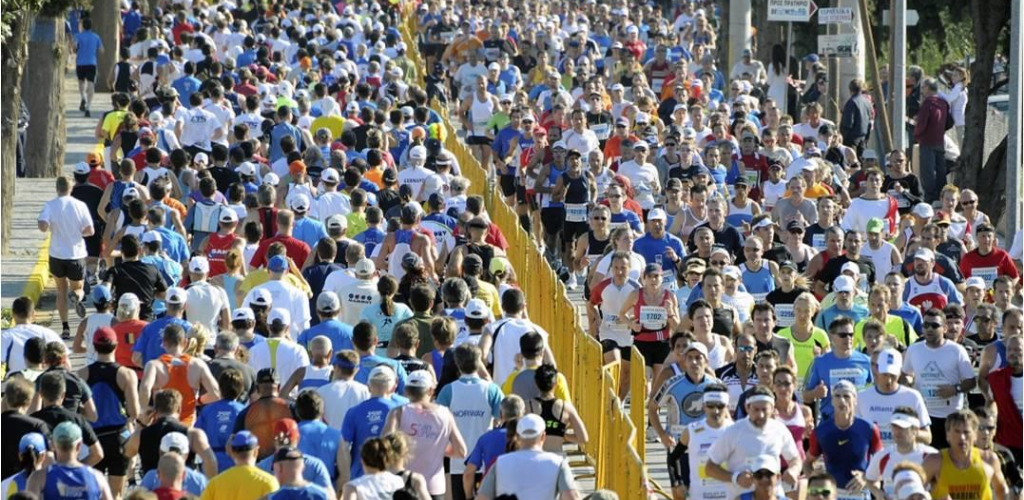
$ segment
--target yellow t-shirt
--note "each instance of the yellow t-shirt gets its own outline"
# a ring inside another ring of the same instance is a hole
[[[250,270],[240,285],[240,297],[244,297],[255,287],[267,282],[269,279],[269,272],[263,268]],[[283,281],[299,289],[308,295],[312,293],[310,287],[302,280],[291,274],[285,274]]]
[[[226,470],[212,479],[201,496],[201,500],[255,500],[279,489],[279,484],[274,476],[254,466],[242,465],[236,465]]]
[[[114,138],[122,124],[127,113],[127,110],[115,110],[107,113],[104,117],[102,127],[106,135],[106,140],[111,140]]]
[[[332,141],[339,140],[344,130],[345,119],[343,117],[335,115],[330,115],[328,116],[321,116],[314,119],[310,126],[310,131],[315,134],[315,132],[322,128],[330,129]]]
[[[554,388],[554,394],[555,398],[565,401],[571,401],[569,387],[566,379],[562,373],[558,373],[555,387]],[[506,379],[502,387],[503,394],[508,395],[513,394],[513,384],[518,375],[524,370],[535,371],[531,368],[526,368],[522,369],[516,368]]]
[[[806,375],[816,357],[815,348],[819,348],[819,355],[830,349],[830,342],[825,331],[819,328],[814,327],[811,334],[807,340],[801,342],[794,338],[791,326],[778,331],[778,336],[789,340],[793,343],[794,355],[797,365],[798,378],[799,378],[801,388]]]
[[[485,302],[491,310],[495,317],[498,318],[502,316],[500,300],[500,296],[496,287],[491,283],[480,280],[478,280],[478,288],[475,297]]]
[[[365,214],[352,212],[346,215],[347,225],[346,235],[353,237],[361,233],[366,230],[368,226],[365,219]]]
[[[885,323],[885,332],[889,335],[895,338],[900,346],[905,347],[915,342],[917,338],[917,334],[909,323],[901,317],[894,315],[887,315]],[[863,329],[866,322],[872,318],[868,317],[855,324],[854,349],[861,349],[864,347],[863,336]]]

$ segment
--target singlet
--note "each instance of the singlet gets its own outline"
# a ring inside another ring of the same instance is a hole
[[[85,465],[69,466],[54,463],[47,468],[45,484],[42,497],[48,500],[97,500],[101,498],[102,490],[93,469]]]
[[[751,294],[756,302],[764,302],[768,294],[775,289],[776,284],[774,278],[771,273],[767,261],[762,261],[761,268],[757,271],[752,271],[747,267],[745,263],[739,266],[742,273],[742,282],[748,293]]]
[[[752,208],[754,204],[753,200],[748,199],[744,207],[738,207],[734,204],[734,199],[728,203],[728,214],[726,218],[726,223],[731,226],[736,227],[740,227],[744,222],[749,223],[753,220],[753,213]]]
[[[776,419],[787,427],[793,438],[795,443],[802,443],[807,429],[807,424],[804,418],[804,413],[799,404],[794,405],[793,414],[787,418],[780,413],[776,412]],[[796,446],[802,458],[805,452],[802,446]]]
[[[490,98],[486,98],[482,101],[478,100],[478,95],[474,93],[469,111],[472,128],[472,136],[486,136],[487,130],[487,124],[494,113],[494,103]]]
[[[213,277],[225,273],[227,269],[224,262],[228,252],[239,238],[236,234],[230,233],[226,235],[222,235],[218,233],[212,233],[207,237],[206,252],[209,262],[210,271],[207,277]]]
[[[555,185],[559,177],[565,174],[566,169],[558,169],[554,163],[551,163],[548,174],[547,179],[538,179],[541,183],[541,187],[546,187],[553,188]],[[554,208],[563,206],[563,202],[553,202],[551,194],[541,193],[539,196],[540,208]]]
[[[718,307],[713,309],[713,322],[712,332],[731,338],[734,325],[734,320],[733,309],[730,307]],[[720,368],[718,367],[711,367],[715,369]]]
[[[125,396],[117,382],[117,374],[121,366],[115,362],[101,362],[97,361],[87,366],[88,373],[87,382],[92,392],[98,418],[92,425],[97,437],[120,432],[127,422],[127,415],[123,403]]]
[[[972,447],[970,466],[966,469],[958,469],[950,458],[948,449],[941,450],[942,460],[940,472],[937,476],[936,482],[932,492],[933,498],[945,498],[950,495],[957,500],[992,500],[992,488],[984,468],[984,463],[981,457],[980,450]]]
[[[798,380],[797,391],[801,389],[807,373],[817,355],[814,350],[819,349],[819,353],[823,353],[829,345],[827,335],[824,330],[816,327],[811,327],[811,332],[807,339],[803,341],[797,340],[791,327],[788,327],[778,332],[778,335],[788,340],[792,343],[794,350],[794,357],[797,364]]]
[[[189,425],[194,421],[196,416],[197,392],[190,384],[188,378],[188,371],[191,360],[191,356],[184,354],[177,357],[167,353],[158,358],[166,367],[168,374],[168,380],[163,389],[172,389],[178,391],[182,397],[181,409],[178,415],[181,421]]]
[[[544,400],[536,397],[530,404],[530,411],[535,412],[545,421],[546,432],[547,436],[564,437],[567,426],[562,420],[565,408],[564,402],[558,399]],[[558,416],[555,415],[555,403],[561,403],[559,407]],[[536,404],[540,405],[539,411],[537,411]]]
[[[587,223],[588,205],[590,198],[590,185],[585,173],[575,179],[571,178],[567,172],[561,175],[563,184],[566,188],[564,199],[564,203],[566,211],[566,217],[565,222],[580,223]]]
[[[277,213],[278,209],[274,207],[261,207],[257,209],[258,218],[263,228],[263,239],[273,238],[277,233]]]
[[[702,381],[696,383],[692,382],[684,371],[680,369],[677,362],[669,365],[673,372],[673,376],[668,379],[654,396],[659,405],[666,404],[670,398],[673,404],[669,409],[668,415],[669,433],[677,439],[686,425],[704,418],[703,403],[703,390],[708,384],[720,382],[715,378],[704,374]]]
[[[638,291],[638,299],[634,307],[634,317],[638,319],[641,327],[640,332],[633,337],[635,341],[651,342],[668,340],[670,333],[668,329],[668,312],[665,306],[668,299],[671,294],[668,290],[661,290],[660,302],[649,304],[641,287]]]
[[[483,265],[482,264],[483,275],[485,279],[490,279],[490,263],[495,254],[495,247],[489,244],[466,243],[466,252],[471,255],[475,255],[481,258]]]
[[[707,424],[705,420],[698,420],[687,425],[689,439],[688,450],[688,456],[690,475],[690,493],[689,498],[693,500],[722,500],[728,497],[729,484],[714,479],[707,476],[705,469],[710,448],[724,433],[730,424],[726,423],[716,429]]]
[[[721,334],[712,333],[711,338],[714,342],[714,346],[708,350],[708,366],[713,370],[717,370],[726,365],[726,349],[723,343],[723,339],[718,337]]]
[[[388,273],[396,279],[400,281],[405,274],[405,270],[402,267],[402,261],[405,255],[412,252],[411,243],[415,234],[413,230],[407,229],[400,229],[394,232],[394,239],[395,245],[391,253],[388,257]]]
[[[603,256],[610,242],[610,236],[602,241],[596,238],[594,233],[592,230],[587,232],[588,241],[587,256],[590,258],[592,266],[597,263],[601,256]]]
[[[85,339],[93,339],[94,332],[101,327],[108,327],[112,325],[114,318],[113,314],[109,313],[101,313],[97,312],[89,315],[86,320],[85,334]],[[86,363],[90,364],[96,361],[96,357],[95,348],[90,340],[86,342],[87,351],[86,356]]]
[[[166,417],[158,418],[158,419],[148,426],[141,429],[139,451],[141,466],[143,474],[151,470],[156,470],[160,455],[160,443],[163,437],[172,432],[177,432],[188,436],[188,427],[180,422]]]
[[[939,275],[934,275],[930,282],[923,284],[919,283],[914,276],[906,280],[904,297],[908,298],[907,303],[918,308],[922,311],[926,311],[932,308],[943,309],[949,302],[946,291],[941,285],[943,281]]]
[[[148,230],[146,224],[125,224],[123,227],[124,232],[123,233],[122,238],[129,235],[134,235],[140,242],[143,234]]]
[[[317,367],[311,364],[305,367],[306,369],[304,378],[299,382],[298,387],[299,391],[312,388],[313,389],[320,387],[329,383],[333,372],[333,367],[329,365],[322,367]]]

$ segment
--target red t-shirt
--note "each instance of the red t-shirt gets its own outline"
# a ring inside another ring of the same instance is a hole
[[[145,321],[135,319],[117,322],[112,328],[116,335],[118,342],[115,351],[115,361],[120,365],[131,368],[136,371],[138,376],[142,376],[142,371],[141,367],[137,367],[132,360],[132,351],[134,345],[141,335],[142,329],[149,324]]]
[[[993,280],[1000,276],[1006,275],[1015,279],[1019,277],[1017,268],[1007,252],[1000,248],[993,248],[989,254],[984,256],[976,249],[964,255],[960,263],[960,270],[965,279],[974,276],[982,277],[986,281],[986,285],[991,289]]]
[[[107,186],[115,181],[114,176],[108,171],[102,168],[93,168],[88,175],[88,182],[101,188],[105,190]]]
[[[267,263],[266,254],[270,245],[276,242],[281,242],[286,248],[287,256],[293,260],[297,266],[302,266],[305,262],[310,252],[309,246],[304,242],[290,236],[278,235],[271,238],[262,240],[251,260],[250,265],[253,268],[259,268],[264,267]]]
[[[153,490],[153,492],[159,500],[178,500],[185,497],[187,493],[181,490],[172,489],[168,487],[162,487]]]

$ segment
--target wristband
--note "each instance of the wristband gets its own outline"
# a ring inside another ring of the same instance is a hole
[[[732,479],[732,483],[737,486],[739,486],[738,481],[739,476],[745,471],[738,471],[733,474]]]

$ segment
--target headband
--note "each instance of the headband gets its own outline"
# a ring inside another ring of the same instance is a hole
[[[750,404],[762,402],[766,402],[770,404],[775,404],[775,397],[763,394],[757,394],[746,399],[746,404]]]
[[[705,405],[709,403],[718,403],[728,405],[730,397],[728,392],[722,391],[712,391],[708,392],[703,392],[703,402]]]

